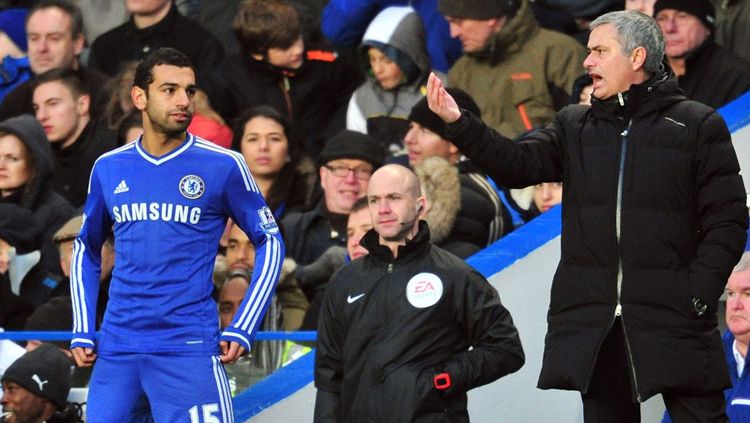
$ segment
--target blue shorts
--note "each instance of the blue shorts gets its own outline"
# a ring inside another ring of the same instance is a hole
[[[230,389],[224,368],[218,356],[177,356],[165,354],[134,354],[99,355],[95,363],[89,389],[87,404],[87,423],[136,422],[154,421],[158,423],[186,422],[193,423],[233,423],[234,419]]]

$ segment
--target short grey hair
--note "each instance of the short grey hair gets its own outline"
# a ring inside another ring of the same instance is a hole
[[[660,68],[664,56],[665,44],[663,32],[653,18],[637,11],[632,10],[628,11],[617,11],[604,14],[590,23],[590,30],[605,24],[612,24],[616,29],[619,41],[622,46],[622,52],[626,55],[630,55],[633,50],[639,47],[645,48],[647,54],[643,69],[650,74],[655,74]]]
[[[744,252],[736,266],[734,268],[732,272],[732,273],[736,273],[745,271],[749,269],[750,269],[750,251],[745,251],[747,252]]]

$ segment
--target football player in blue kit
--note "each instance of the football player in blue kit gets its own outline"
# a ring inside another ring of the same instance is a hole
[[[88,423],[141,421],[150,413],[157,422],[225,423],[233,421],[231,395],[222,363],[233,362],[249,348],[277,283],[284,248],[278,228],[241,155],[217,146],[186,132],[192,117],[196,87],[194,70],[186,56],[177,50],[162,47],[144,58],[136,70],[131,96],[136,108],[142,112],[144,133],[138,140],[100,156],[91,173],[82,229],[75,243],[71,277],[74,317],[72,351],[78,366],[94,366],[88,399]],[[212,273],[217,247],[228,217],[232,218],[256,245],[256,259],[251,286],[231,325],[220,333],[217,307],[212,297]],[[95,328],[95,313],[98,290],[101,246],[110,230],[114,232],[116,256],[107,310],[97,339]]]

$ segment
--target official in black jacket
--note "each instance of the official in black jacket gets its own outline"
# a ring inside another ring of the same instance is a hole
[[[708,107],[684,98],[671,72],[662,65],[664,39],[656,21],[638,12],[629,11],[607,13],[592,23],[585,66],[593,80],[592,107],[575,105],[564,108],[550,125],[513,142],[487,127],[477,117],[461,112],[433,74],[428,91],[430,107],[447,122],[448,138],[498,183],[516,188],[548,181],[564,182],[560,262],[552,285],[543,365],[538,386],[543,389],[568,389],[582,392],[585,422],[640,422],[639,403],[660,392],[675,422],[725,422],[723,389],[730,386],[717,325],[717,303],[731,270],[742,254],[748,223],[745,191],[729,132],[721,117]]]
[[[372,176],[368,190],[369,207],[374,227],[360,243],[370,252],[339,270],[332,278],[325,293],[319,321],[315,371],[315,382],[318,390],[315,408],[315,422],[431,422],[468,422],[466,391],[517,371],[525,361],[519,337],[508,310],[503,307],[496,291],[482,276],[455,256],[429,243],[428,224],[419,220],[427,207],[416,177],[408,168],[397,165],[386,165]]]

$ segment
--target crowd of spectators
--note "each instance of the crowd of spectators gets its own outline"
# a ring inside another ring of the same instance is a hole
[[[429,223],[433,242],[464,259],[562,201],[562,183],[551,182],[521,190],[507,190],[476,169],[445,137],[443,122],[429,110],[423,96],[430,71],[445,73],[450,92],[459,104],[505,135],[518,136],[548,124],[563,105],[590,101],[592,83],[581,64],[586,56],[587,23],[603,13],[628,7],[654,16],[667,38],[664,66],[673,70],[686,96],[718,109],[750,90],[750,0],[567,1],[535,0],[294,1],[288,0],[187,1],[183,0],[122,1],[40,0],[0,2],[0,283],[0,329],[69,329],[70,323],[54,317],[69,304],[70,249],[81,223],[80,210],[86,199],[89,174],[98,156],[128,142],[137,142],[143,123],[129,96],[136,64],[151,50],[171,46],[184,52],[195,66],[199,88],[190,132],[241,153],[283,232],[287,253],[282,278],[263,327],[276,330],[315,329],[322,294],[334,270],[368,252],[357,243],[371,226],[363,199],[371,174],[388,162],[413,168],[428,201],[423,219]],[[254,250],[246,235],[229,221],[213,276],[223,324],[247,288]],[[270,343],[236,366],[254,366],[270,371],[284,363],[289,345]],[[105,287],[112,269],[117,241],[109,239],[101,280]]]

